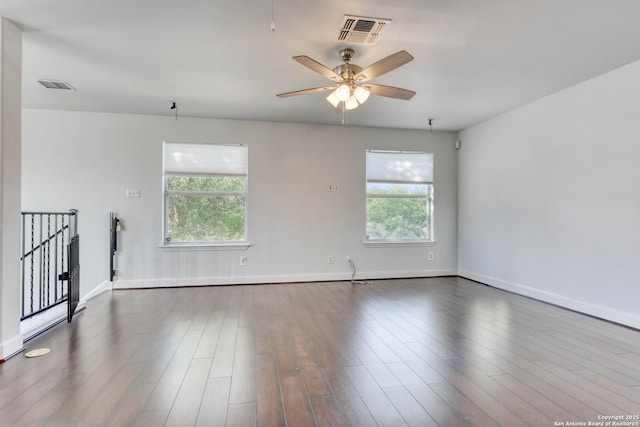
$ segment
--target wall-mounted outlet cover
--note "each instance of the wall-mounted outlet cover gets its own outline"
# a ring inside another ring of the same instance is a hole
[[[139,198],[140,196],[140,190],[138,189],[126,189],[126,197],[129,198]]]

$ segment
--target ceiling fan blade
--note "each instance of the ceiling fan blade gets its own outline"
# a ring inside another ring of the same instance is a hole
[[[327,91],[334,90],[336,86],[325,86],[323,87],[319,87],[306,89],[278,94],[276,96],[281,98],[300,95],[317,92]]]
[[[413,56],[403,50],[397,52],[382,59],[367,67],[355,76],[355,80],[359,82],[365,82],[395,69],[413,60]]]
[[[411,99],[416,93],[416,92],[409,90],[390,86],[375,84],[366,84],[362,87],[368,88],[372,94],[387,97],[405,100]]]
[[[293,59],[305,66],[318,73],[325,77],[326,77],[337,82],[341,80],[340,76],[330,69],[324,65],[316,61],[309,57],[304,55],[294,56]]]

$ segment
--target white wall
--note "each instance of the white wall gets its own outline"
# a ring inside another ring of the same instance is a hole
[[[455,274],[457,265],[457,153],[454,148],[455,133],[330,126],[319,126],[223,120],[166,117],[38,110],[23,111],[23,210],[56,210],[79,209],[79,229],[81,237],[81,296],[86,296],[109,279],[109,211],[116,211],[124,221],[117,267],[119,274],[115,286],[126,287],[348,279],[352,276],[345,256],[352,255],[362,278],[422,276]],[[161,249],[162,145],[163,140],[176,141],[249,144],[248,236],[252,246],[246,250],[224,250],[178,251]],[[435,231],[437,242],[432,247],[368,248],[363,245],[364,227],[365,152],[368,148],[383,149],[423,150],[435,153]],[[140,199],[125,197],[126,188],[141,190]],[[327,184],[339,184],[340,193],[327,192]],[[240,267],[240,256],[248,256],[248,266]],[[435,260],[427,261],[427,250],[435,252]],[[328,255],[334,256],[335,264],[327,264]]]
[[[0,360],[4,360],[22,349],[19,320],[20,316],[20,263],[19,258],[20,238],[21,136],[21,116],[22,32],[17,26],[5,18],[0,18]]]
[[[639,328],[638,302],[640,297],[640,93],[639,61],[462,131],[459,136],[463,143],[459,155],[459,273],[472,279]]]

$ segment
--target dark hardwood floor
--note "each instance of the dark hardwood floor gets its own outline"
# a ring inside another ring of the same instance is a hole
[[[0,426],[393,426],[558,426],[573,422],[597,422],[608,416],[627,416],[628,425],[640,426],[640,332],[494,289],[460,278],[378,280],[361,286],[347,282],[258,285],[119,291],[96,297],[71,325],[65,323],[27,343],[27,350],[44,347],[52,349],[48,355],[33,359],[18,355],[0,366]]]

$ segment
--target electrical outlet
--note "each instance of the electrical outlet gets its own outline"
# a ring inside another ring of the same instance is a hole
[[[334,257],[330,255],[329,255],[327,260],[328,264],[333,264],[334,262]]]
[[[248,262],[248,258],[245,256],[241,256],[240,259],[240,265],[242,266],[246,266]]]
[[[434,260],[434,252],[428,252],[428,260]]]
[[[347,256],[346,259],[347,263],[348,262],[352,261],[352,257],[351,256]]]
[[[126,192],[126,197],[129,198],[139,198],[140,196],[140,190],[138,189],[127,189]]]

